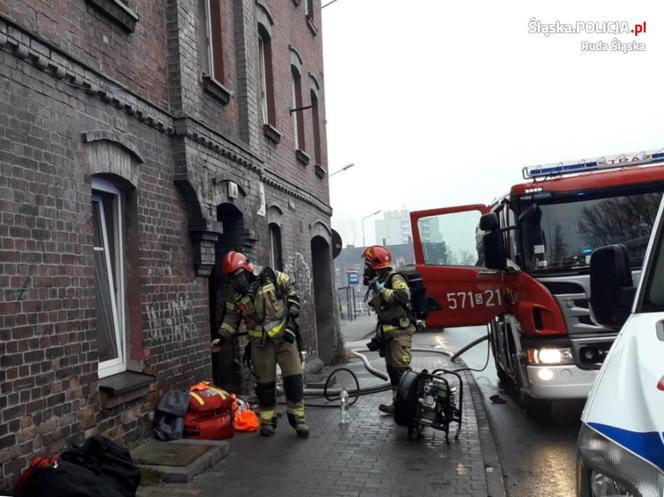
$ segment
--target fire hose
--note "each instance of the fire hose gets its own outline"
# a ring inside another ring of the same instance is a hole
[[[306,398],[325,398],[329,403],[338,400],[342,389],[338,388],[330,388],[329,386],[335,376],[341,372],[347,372],[352,376],[355,384],[355,388],[347,391],[351,400],[349,405],[353,405],[357,401],[360,396],[369,395],[390,390],[391,386],[387,375],[373,367],[364,353],[369,352],[367,348],[354,349],[350,352],[360,359],[368,372],[380,379],[386,381],[383,384],[361,388],[357,376],[349,369],[344,367],[335,369],[329,374],[325,383],[324,388],[305,388],[304,393]],[[421,347],[411,348],[412,352],[439,354],[449,357],[452,362],[456,362],[459,357],[472,348],[490,339],[490,335],[487,329],[487,334],[469,343],[456,352],[453,353],[435,348]],[[484,371],[488,365],[491,346],[487,345],[487,351],[485,363],[481,369],[475,369],[466,367],[457,369],[452,372],[456,373],[463,371]],[[313,404],[307,403],[307,406],[316,407],[338,407],[338,404]]]
[[[374,376],[384,381],[384,383],[367,387],[360,387],[359,381],[356,374],[348,368],[343,367],[333,370],[328,376],[323,388],[304,387],[304,396],[309,399],[322,398],[327,400],[329,404],[321,404],[305,403],[310,407],[333,408],[339,407],[334,401],[340,400],[341,388],[329,388],[332,381],[336,375],[342,372],[348,373],[353,379],[355,387],[347,390],[350,401],[348,405],[354,405],[360,396],[371,395],[391,390],[392,386],[387,375],[373,367],[364,353],[371,351],[367,348],[351,349],[351,353],[361,360],[366,370]],[[454,353],[438,349],[425,347],[412,348],[411,352],[430,353],[444,355],[454,362],[464,353],[479,344],[490,339],[489,332],[487,334],[469,343]],[[460,368],[453,371],[454,374],[463,371],[482,371],[488,366],[490,346],[487,346],[487,357],[484,366],[479,370],[468,368]],[[247,333],[239,333],[235,336],[245,335]]]

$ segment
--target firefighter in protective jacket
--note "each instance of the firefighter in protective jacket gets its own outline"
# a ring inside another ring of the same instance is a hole
[[[367,345],[370,350],[377,350],[385,357],[386,367],[392,387],[393,400],[396,396],[397,390],[401,377],[410,367],[412,357],[411,352],[412,336],[416,329],[410,298],[410,289],[404,276],[392,270],[392,258],[390,253],[384,246],[369,246],[361,255],[365,261],[364,276],[364,284],[368,286],[369,305],[373,308],[377,315],[376,335]],[[379,407],[380,411],[389,414],[394,414],[394,402],[389,405],[381,404]]]
[[[300,437],[307,438],[310,432],[305,420],[303,397],[303,370],[298,348],[299,334],[296,320],[300,309],[300,299],[296,288],[287,275],[266,267],[257,275],[254,266],[242,253],[231,251],[223,259],[223,271],[230,280],[232,289],[226,301],[225,316],[218,332],[221,339],[227,339],[237,332],[241,322],[245,324],[250,345],[251,360],[257,380],[256,393],[259,401],[261,426],[260,432],[261,436],[272,436],[276,427],[276,364],[281,368],[286,399],[288,421]],[[216,339],[213,343],[213,351],[219,349]]]

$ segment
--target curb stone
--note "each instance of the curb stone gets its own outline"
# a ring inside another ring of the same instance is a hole
[[[483,395],[477,384],[472,372],[465,370],[464,374],[470,390],[474,408],[475,409],[479,435],[486,474],[487,490],[487,497],[507,497],[507,493],[503,476],[503,471],[498,454],[495,442],[495,437],[492,431]],[[468,367],[463,359],[458,358],[457,361],[464,369]]]

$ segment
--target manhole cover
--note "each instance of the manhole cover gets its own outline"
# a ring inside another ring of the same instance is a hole
[[[216,447],[208,445],[199,445],[183,443],[173,443],[153,441],[149,441],[142,444],[131,453],[133,459],[136,464],[145,465],[173,466],[182,467],[187,466],[203,455],[208,451]]]

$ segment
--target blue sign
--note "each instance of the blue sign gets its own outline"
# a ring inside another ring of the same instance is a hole
[[[348,285],[359,285],[360,283],[360,275],[359,271],[347,271],[347,281]]]

